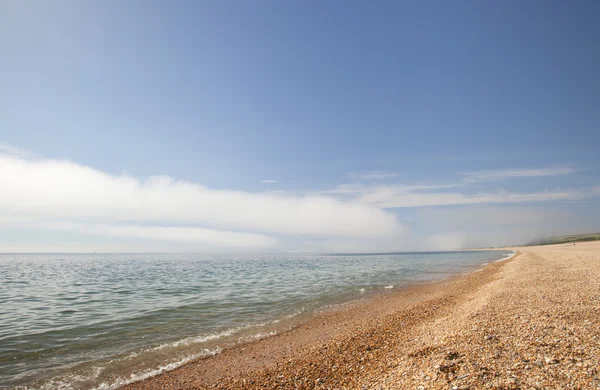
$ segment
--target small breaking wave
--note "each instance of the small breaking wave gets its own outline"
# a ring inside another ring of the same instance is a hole
[[[173,342],[166,343],[132,352],[125,356],[98,363],[92,367],[83,367],[77,372],[72,372],[68,375],[51,378],[39,387],[31,387],[43,390],[57,389],[70,390],[88,387],[90,383],[100,383],[90,389],[94,390],[111,390],[173,370],[192,361],[216,355],[222,352],[223,348],[219,346],[193,351],[195,345],[224,339],[225,343],[231,345],[255,341],[267,338],[278,334],[273,330],[260,331],[247,335],[242,335],[237,339],[230,339],[234,335],[248,329],[265,327],[280,322],[280,320],[236,327],[221,332],[199,336],[187,338]],[[173,353],[183,356],[167,363],[161,364],[154,368],[135,370],[135,367],[153,356],[164,356],[166,352],[167,356]],[[122,371],[123,367],[118,366],[127,366],[126,372],[134,371],[129,376],[119,375],[114,371]],[[294,316],[300,313],[294,313],[290,317]],[[112,375],[107,371],[113,371]],[[189,350],[188,354],[184,353]]]
[[[132,374],[127,378],[119,378],[111,383],[102,383],[96,387],[92,388],[92,390],[113,390],[131,383],[143,380],[177,368],[191,361],[210,356],[213,356],[221,352],[220,347],[212,350],[205,349],[203,353],[194,354],[177,361],[162,365],[157,368],[144,371]],[[68,387],[66,388],[70,389],[73,387]]]
[[[499,262],[507,260],[513,257],[516,253],[514,250],[513,252],[512,252],[506,256],[502,258],[497,260],[496,262]]]

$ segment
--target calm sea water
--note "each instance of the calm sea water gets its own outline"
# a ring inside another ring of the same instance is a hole
[[[88,388],[109,389],[176,367],[189,360],[217,353],[222,349],[240,342],[266,337],[293,325],[320,309],[362,297],[366,293],[399,287],[416,282],[439,279],[455,273],[471,270],[485,263],[507,257],[511,253],[499,251],[476,251],[470,252],[378,254],[374,255],[197,255],[151,254],[0,254],[0,386],[12,387],[82,389]]]

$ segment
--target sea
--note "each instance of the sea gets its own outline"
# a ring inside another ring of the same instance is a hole
[[[113,389],[175,368],[189,361],[213,355],[239,344],[268,337],[291,328],[322,310],[334,310],[338,305],[415,284],[439,280],[457,274],[476,271],[488,263],[508,258],[511,251],[472,251],[366,254],[275,254],[255,255],[147,254],[0,254],[0,388],[55,389]]]

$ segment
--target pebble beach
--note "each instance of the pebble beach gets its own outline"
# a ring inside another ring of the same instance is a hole
[[[160,375],[127,385],[127,389],[449,389],[585,389],[600,388],[600,242],[514,248],[518,252],[510,259],[490,264],[480,270],[435,283],[411,286],[375,296],[318,314],[308,321],[286,332],[227,350],[216,356],[196,361]]]

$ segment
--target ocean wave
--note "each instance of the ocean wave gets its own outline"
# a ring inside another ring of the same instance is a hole
[[[306,311],[305,307],[302,307],[301,309],[294,312],[290,314],[285,316],[286,319],[290,319],[295,317],[299,315],[304,313]]]
[[[271,331],[267,332],[261,332],[248,336],[238,338],[238,342],[242,343],[260,340],[276,335],[278,333],[275,331]]]
[[[147,348],[131,353],[126,356],[109,360],[99,364],[85,374],[72,373],[66,376],[52,378],[37,389],[42,390],[58,389],[65,390],[72,390],[81,388],[81,384],[98,381],[102,372],[119,363],[139,359],[144,359],[144,355],[161,352],[166,349],[175,349],[203,343],[229,337],[244,330],[267,326],[281,321],[278,320],[236,327],[221,332],[188,338]],[[116,389],[128,384],[146,379],[177,368],[189,362],[221,353],[222,347],[217,346],[211,349],[206,348],[199,352],[190,354],[184,357],[152,369],[148,369],[133,373],[127,377],[122,376],[110,381],[105,381],[92,388],[92,390],[109,390]],[[263,339],[276,335],[276,331],[259,332],[237,338],[237,343],[244,343]],[[292,314],[295,316],[303,311]]]
[[[240,326],[216,333],[199,336],[188,337],[174,342],[166,343],[156,346],[144,349],[143,352],[158,351],[168,348],[175,348],[188,346],[196,344],[199,344],[232,336],[241,331],[249,329],[263,327],[275,324],[281,322],[277,318],[276,320]],[[133,352],[130,356],[137,357],[137,353]],[[298,315],[295,313],[287,318],[290,318],[296,315]]]
[[[166,364],[154,369],[147,370],[137,373],[132,374],[127,378],[119,378],[111,383],[102,383],[96,387],[92,388],[92,390],[113,390],[131,383],[139,381],[161,374],[161,373],[173,370],[191,361],[210,356],[213,356],[221,352],[221,348],[218,347],[212,350],[206,349],[201,353],[191,355],[177,361]],[[67,387],[63,389],[70,389],[73,387]],[[56,388],[55,386],[50,388]]]
[[[497,260],[497,262],[499,262],[507,260],[513,257],[516,253],[514,250],[513,252],[512,252],[506,256],[502,258]]]

